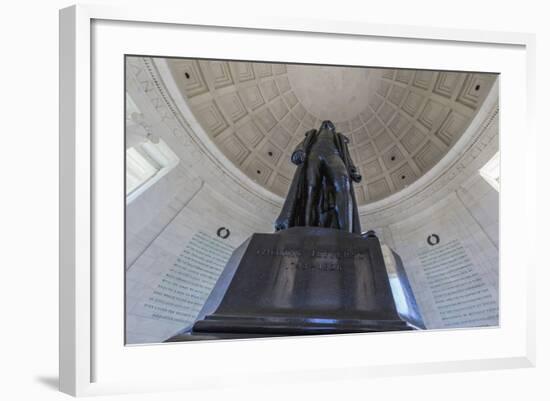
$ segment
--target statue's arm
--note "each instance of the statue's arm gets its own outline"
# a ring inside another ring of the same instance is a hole
[[[305,161],[306,157],[306,150],[312,134],[316,132],[314,129],[306,132],[304,140],[300,142],[294,150],[291,156],[291,160],[294,164],[299,165]]]
[[[359,183],[362,179],[362,177],[354,163],[349,152],[348,146],[349,140],[345,135],[339,134],[341,137],[342,145],[344,154],[345,162],[348,168],[349,173],[351,178],[354,182]]]

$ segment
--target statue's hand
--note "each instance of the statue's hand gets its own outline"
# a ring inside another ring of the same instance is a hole
[[[360,173],[354,168],[353,167],[350,171],[350,177],[354,182],[359,183],[362,179],[362,177]]]
[[[288,229],[288,227],[287,222],[283,221],[276,220],[275,225],[274,224],[275,231],[279,231],[283,230]]]
[[[305,151],[301,150],[298,150],[294,152],[291,157],[291,160],[294,164],[299,165],[303,164],[306,158],[306,156]]]

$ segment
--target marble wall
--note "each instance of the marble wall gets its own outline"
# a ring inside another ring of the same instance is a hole
[[[127,343],[145,343],[161,341],[192,323],[232,251],[254,232],[271,232],[273,217],[228,201],[223,189],[175,170],[129,205],[127,212]],[[486,325],[498,325],[498,192],[479,175],[474,175],[454,192],[421,212],[413,214],[397,222],[375,228],[381,240],[397,252],[401,257],[427,327],[432,329]],[[174,277],[174,270],[185,253],[199,255],[195,241],[209,241],[208,254],[218,254],[218,260],[208,260],[197,270],[204,270],[209,276],[206,281],[197,276],[191,276],[178,287]],[[444,255],[434,255],[447,266],[434,266],[429,257],[440,250]],[[231,232],[225,240],[216,234],[222,226]],[[439,243],[435,245],[428,244],[428,236],[436,243],[435,234]],[[444,270],[449,271],[449,277],[437,275]],[[195,294],[190,292],[189,286],[200,290]],[[171,285],[176,295],[169,292]]]
[[[199,307],[205,300],[232,251],[254,232],[270,232],[280,207],[278,203],[248,185],[246,180],[226,168],[223,160],[196,137],[198,127],[192,127],[177,120],[163,100],[165,95],[147,79],[146,65],[139,63],[127,67],[127,92],[142,114],[150,129],[168,145],[180,158],[179,164],[126,206],[126,342],[130,344],[159,342],[169,337],[193,321]],[[182,270],[182,263],[189,267]]]
[[[468,193],[473,203],[467,207],[455,192],[424,211],[386,228],[385,234],[390,233],[392,238],[385,241],[401,256],[427,328],[445,328],[498,325],[498,243],[487,233],[493,230],[498,236],[498,212],[486,214],[475,202],[487,202],[484,206],[489,207],[489,195],[482,196],[478,193]],[[475,216],[483,215],[489,231]],[[498,211],[498,197],[492,206]]]
[[[400,255],[427,327],[433,329],[474,326],[498,326],[499,270],[499,193],[479,173],[478,168],[463,172],[442,198],[425,199],[404,210],[399,207],[373,218],[367,214],[362,216],[363,229],[374,229],[382,241]],[[498,143],[496,136],[481,160],[490,160]],[[442,265],[433,267],[432,255]]]
[[[127,270],[126,277],[127,343],[142,343],[159,342],[171,336],[194,321],[234,249],[244,242],[249,236],[256,232],[265,232],[271,230],[271,221],[245,209],[240,205],[227,202],[224,193],[208,184],[204,184],[179,191],[173,201],[164,206],[153,220],[154,224],[143,230],[149,235],[156,231],[160,230],[151,242],[147,244]],[[145,237],[141,234],[130,237],[128,251],[135,248],[136,239]],[[160,222],[173,214],[166,226],[162,227]],[[143,249],[143,243],[139,243],[138,247]],[[180,206],[179,211],[174,208]]]

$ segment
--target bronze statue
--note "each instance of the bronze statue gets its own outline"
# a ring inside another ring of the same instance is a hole
[[[360,183],[361,177],[351,159],[347,145],[349,140],[342,133],[337,133],[332,121],[323,121],[319,130],[314,129],[307,132],[304,139],[296,148],[291,157],[291,161],[298,166],[288,192],[286,200],[281,213],[274,224],[277,231],[296,226],[308,226],[333,228],[355,233],[361,233],[357,205],[352,182]]]
[[[360,182],[361,178],[350,157],[345,136],[336,132],[333,123],[324,120],[319,130],[308,131],[305,138],[292,154],[291,159],[298,166],[282,211],[275,225],[277,233],[255,233],[235,250],[194,323],[166,341],[215,340],[227,338],[255,338],[265,336],[328,334],[408,330],[425,328],[411,290],[405,294],[408,311],[398,310],[394,299],[380,242],[372,230],[361,235],[357,208],[352,182]],[[396,258],[396,271],[404,289],[408,282],[398,255],[393,253]]]

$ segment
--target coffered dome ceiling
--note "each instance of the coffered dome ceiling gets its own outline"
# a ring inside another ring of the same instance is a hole
[[[338,130],[350,138],[350,152],[363,177],[362,183],[354,186],[359,204],[366,204],[386,197],[406,187],[423,175],[441,159],[465,131],[496,78],[494,74],[443,72],[423,70],[387,69],[237,62],[184,59],[168,59],[168,66],[181,93],[187,101],[195,117],[213,141],[230,160],[256,182],[282,197],[286,195],[295,167],[290,161],[291,152],[303,138],[306,131],[319,127],[322,120],[331,119]]]

